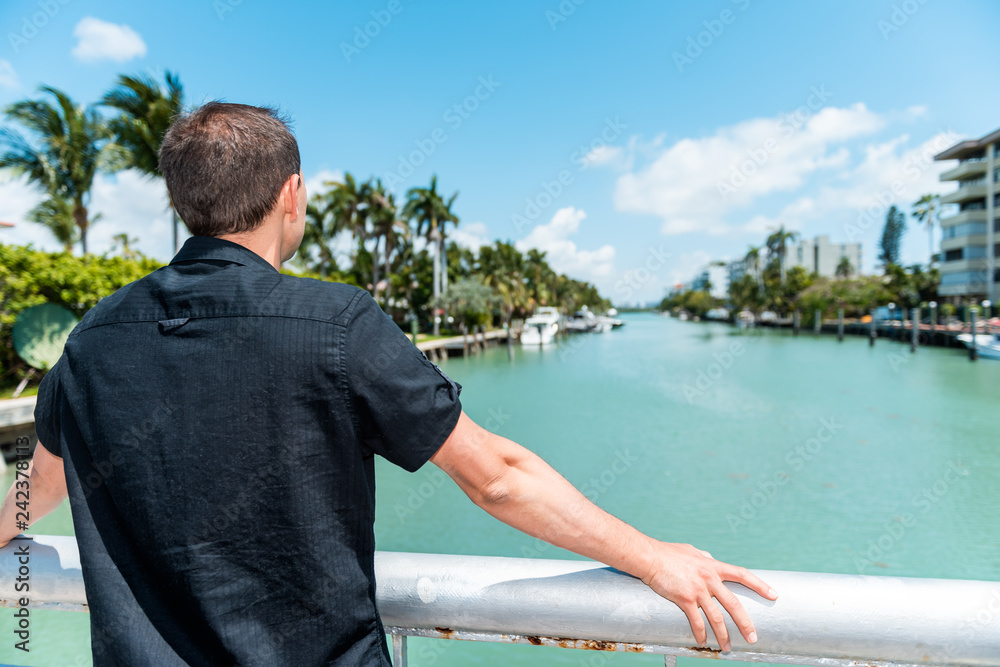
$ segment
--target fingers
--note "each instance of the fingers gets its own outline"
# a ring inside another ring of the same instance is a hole
[[[712,593],[716,600],[722,605],[732,618],[743,637],[751,644],[756,643],[757,637],[754,626],[748,614],[738,599],[725,585],[720,582],[713,590]]]
[[[745,568],[724,564],[720,571],[720,575],[723,581],[733,581],[744,585],[753,590],[763,597],[772,600],[777,599],[778,595],[768,584],[752,573]]]
[[[695,638],[698,644],[707,644],[707,634],[706,629],[700,609],[698,605],[693,604],[682,608],[682,610],[687,617]]]
[[[706,597],[701,600],[701,607],[713,630],[722,651],[729,651],[731,647],[729,639],[728,630],[725,624],[725,617],[723,613],[712,597]]]

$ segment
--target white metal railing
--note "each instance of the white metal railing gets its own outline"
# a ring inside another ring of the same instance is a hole
[[[696,645],[686,619],[676,606],[656,595],[637,579],[592,561],[567,561],[385,552],[376,553],[377,603],[387,631],[392,635],[395,665],[405,665],[407,636],[531,644],[597,650],[664,654],[668,666],[679,656],[826,666],[892,665],[1000,666],[1000,582],[839,575],[773,571],[757,572],[781,594],[777,602],[768,601],[737,584],[728,584],[754,619],[760,641],[749,646],[730,623],[732,650],[725,653]],[[31,607],[86,610],[79,556],[74,537],[35,536],[30,540],[16,540],[0,551],[0,606],[16,606],[19,595],[13,588],[19,565],[16,549],[30,544]]]

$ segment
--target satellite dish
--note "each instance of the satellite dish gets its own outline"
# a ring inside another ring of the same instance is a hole
[[[79,321],[67,308],[48,303],[26,309],[19,314],[12,331],[13,344],[18,355],[31,366],[43,370],[48,370],[57,362],[61,355],[67,338]]]

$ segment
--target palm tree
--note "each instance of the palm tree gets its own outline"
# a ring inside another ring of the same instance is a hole
[[[409,228],[405,221],[400,219],[392,193],[386,191],[380,179],[369,190],[369,218],[371,222],[371,235],[375,240],[373,271],[374,298],[378,300],[380,289],[380,278],[378,272],[379,245],[384,241],[382,256],[386,280],[388,281],[391,273],[391,263],[393,251],[398,244],[400,238],[408,234]],[[388,293],[385,304],[388,305]]]
[[[164,88],[151,75],[120,76],[115,87],[106,93],[100,103],[121,112],[119,116],[109,121],[109,127],[116,137],[116,141],[127,153],[126,167],[132,167],[151,177],[161,177],[158,154],[164,135],[175,118],[183,110],[183,89],[178,77],[166,71]],[[179,219],[171,203],[174,254],[179,250],[178,231]]]
[[[745,265],[749,271],[753,273],[757,280],[760,294],[763,295],[764,289],[763,275],[761,269],[761,247],[754,246],[750,246],[744,260]]]
[[[306,209],[306,222],[303,234],[303,238],[297,258],[297,262],[305,268],[314,271],[324,277],[328,277],[339,270],[331,246],[332,241],[341,231],[336,216],[331,215],[326,205],[322,194],[313,196]],[[314,247],[318,253],[314,261],[311,254]]]
[[[766,245],[769,257],[777,257],[779,263],[779,267],[781,284],[785,283],[785,259],[787,252],[787,244],[798,239],[799,235],[798,232],[786,230],[783,224],[778,229],[769,236],[766,241]]]
[[[929,267],[933,265],[934,257],[934,228],[938,221],[940,213],[940,195],[934,194],[925,194],[913,204],[913,210],[912,214],[918,221],[927,225],[929,237]]]
[[[69,201],[58,196],[50,196],[27,213],[26,218],[30,221],[40,224],[48,228],[59,242],[63,245],[65,252],[72,253],[72,246],[79,240],[79,234],[73,216],[73,206]]]
[[[449,206],[457,194],[446,204],[437,191],[437,178],[434,174],[428,188],[413,187],[407,193],[407,200],[403,210],[404,219],[416,221],[416,234],[419,236],[425,233],[429,243],[434,248],[433,265],[433,282],[432,291],[434,308],[438,308],[441,292],[441,270],[442,238],[439,228],[439,222],[451,216]],[[433,330],[435,335],[439,334],[439,323],[436,315],[433,319]]]
[[[446,294],[448,287],[448,274],[446,244],[446,233],[447,223],[451,222],[456,228],[459,223],[459,219],[456,214],[452,211],[452,207],[458,195],[456,191],[444,205],[445,214],[438,220],[440,233],[439,244],[439,254],[442,263],[440,271],[441,285],[441,295]]]
[[[527,310],[530,298],[524,278],[525,261],[522,254],[510,243],[496,241],[493,245],[480,248],[476,269],[486,284],[498,294],[503,307],[503,319],[509,326],[514,310]]]
[[[71,204],[74,223],[79,230],[79,237],[83,254],[87,254],[87,232],[93,220],[89,217],[88,206],[96,172],[103,170],[115,171],[122,163],[122,156],[110,139],[111,135],[106,123],[92,106],[78,107],[64,92],[48,86],[41,86],[40,91],[55,98],[55,106],[45,100],[25,100],[9,105],[4,111],[6,116],[28,129],[41,145],[36,147],[17,131],[10,128],[0,129],[0,144],[7,148],[0,156],[0,168],[9,168],[43,189],[49,196],[62,198]]]
[[[843,279],[850,278],[854,270],[854,268],[847,256],[842,256],[840,259],[835,271],[836,277]]]

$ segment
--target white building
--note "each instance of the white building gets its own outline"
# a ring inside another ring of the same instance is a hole
[[[852,275],[859,275],[861,268],[862,252],[860,243],[831,243],[828,235],[820,235],[812,239],[803,239],[787,247],[785,262],[786,270],[796,266],[802,266],[809,272],[825,277],[835,277],[837,268],[842,258],[846,257],[852,266]]]
[[[729,268],[725,265],[711,264],[695,277],[691,284],[691,289],[698,290],[705,290],[708,286],[708,290],[713,297],[721,299],[727,299],[729,294],[730,278]]]

